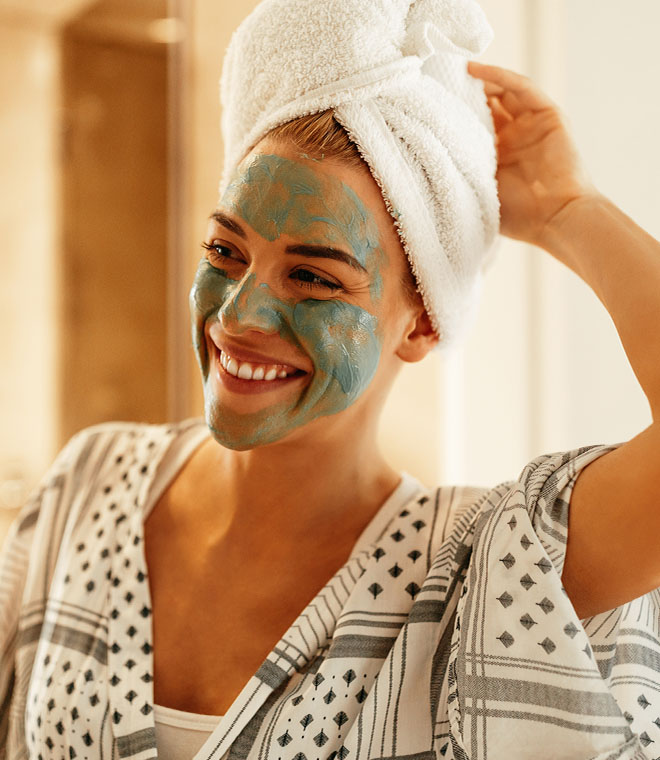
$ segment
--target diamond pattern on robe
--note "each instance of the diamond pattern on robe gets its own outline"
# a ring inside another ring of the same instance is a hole
[[[284,734],[277,739],[278,743],[283,747],[289,744],[293,739],[287,730]]]
[[[305,728],[314,720],[313,716],[311,714],[307,714],[300,720],[300,724]]]
[[[404,534],[398,529],[396,529],[398,530],[391,534],[391,538],[396,542],[399,542],[405,538],[405,534]]]
[[[504,564],[504,566],[508,569],[509,569],[515,565],[515,557],[510,553],[509,553],[504,557],[499,560]]]
[[[555,651],[556,647],[554,643],[550,638],[546,637],[542,642],[539,642],[540,645],[548,655]]]
[[[545,575],[552,570],[552,563],[546,558],[544,557],[535,564]]]
[[[417,550],[411,550],[413,551],[409,552],[407,556],[412,559],[413,562],[416,562],[417,559],[423,555]]]
[[[382,556],[384,556],[386,552],[381,548],[383,547],[377,547],[374,551],[372,555],[372,556],[376,558],[377,562]]]
[[[321,747],[328,741],[329,737],[325,734],[323,730],[314,737],[314,741],[317,746]]]
[[[416,520],[416,521],[412,523],[413,527],[419,532],[422,528],[426,526],[425,522],[421,520]]]
[[[506,631],[504,631],[500,636],[496,637],[507,649],[515,642],[514,638],[511,634]]]
[[[550,601],[547,597],[543,597],[545,598],[536,604],[542,609],[545,614],[548,614],[554,610],[554,605],[551,600]]]
[[[303,701],[303,696],[301,695],[299,695],[292,699],[292,703],[295,707]]]
[[[512,531],[514,531],[517,526],[517,521],[515,515],[511,517],[511,518],[507,523]]]
[[[382,587],[377,583],[373,583],[368,589],[373,595],[374,599],[383,591]]]
[[[420,588],[416,583],[412,582],[407,585],[405,590],[410,594],[413,599],[417,594],[419,592]]]
[[[650,739],[650,738],[645,730],[640,736],[640,741],[644,747],[647,747],[649,744],[654,742],[654,740]]]
[[[537,624],[527,612],[520,619],[520,623],[528,630],[532,628],[533,626]]]
[[[343,744],[339,749],[337,755],[337,756],[340,760],[344,760],[344,758],[346,758],[350,751]]]
[[[344,711],[341,711],[335,715],[333,719],[337,724],[340,727],[345,724],[348,720],[348,716],[347,715]]]
[[[399,567],[398,563],[394,563],[396,564],[388,570],[390,571],[388,571],[392,577],[397,577],[403,572],[402,568]]]
[[[361,689],[355,696],[356,699],[360,704],[366,700],[368,693],[363,686]]]
[[[642,694],[638,697],[637,702],[643,709],[647,709],[650,705],[651,704],[645,696],[646,695]]]
[[[536,585],[536,582],[528,575],[530,574],[525,574],[520,580],[521,585],[528,591],[532,586]]]
[[[350,669],[343,675],[343,679],[346,681],[347,685],[349,684],[356,679],[356,675],[354,671],[355,670]]]
[[[335,692],[331,689],[330,690],[323,698],[323,699],[326,704],[330,704],[335,698],[336,696]]]
[[[532,541],[528,538],[526,534],[523,534],[523,535],[520,540],[520,544],[526,552],[532,544]]]
[[[502,605],[505,608],[509,607],[513,602],[513,597],[509,593],[505,591],[501,596],[497,597],[497,599]]]
[[[571,622],[566,625],[563,629],[566,635],[573,639],[577,634],[580,630]]]
[[[315,676],[313,680],[313,684],[316,690],[321,684],[325,679],[325,677],[320,672],[315,675]]]

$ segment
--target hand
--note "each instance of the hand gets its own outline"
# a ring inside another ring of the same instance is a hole
[[[470,60],[467,72],[483,81],[495,127],[498,158],[497,180],[501,211],[500,234],[540,246],[550,225],[560,211],[576,199],[597,193],[582,165],[557,105],[528,78],[510,70]]]

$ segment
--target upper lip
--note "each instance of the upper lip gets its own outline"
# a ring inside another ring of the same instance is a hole
[[[269,356],[247,348],[225,341],[221,341],[214,337],[210,336],[213,343],[218,350],[223,352],[239,362],[246,362],[259,365],[282,365],[302,371],[307,371],[300,368],[300,360],[291,360]]]

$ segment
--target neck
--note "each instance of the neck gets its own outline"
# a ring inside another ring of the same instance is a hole
[[[377,422],[353,420],[350,425],[326,424],[275,444],[241,452],[225,449],[212,440],[200,448],[191,465],[190,480],[196,499],[183,501],[195,511],[194,519],[209,547],[230,543],[247,548],[261,546],[275,535],[287,545],[302,541],[308,546],[317,537],[325,542],[336,540],[346,542],[357,538],[379,507],[398,485],[401,477],[382,458],[376,442]]]

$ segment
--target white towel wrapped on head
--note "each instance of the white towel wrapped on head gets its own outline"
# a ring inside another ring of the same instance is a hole
[[[263,0],[234,33],[226,56],[221,80],[222,124],[225,158],[221,192],[241,159],[271,129],[301,116],[332,109],[368,164],[395,222],[425,305],[443,348],[454,344],[463,337],[475,318],[484,266],[492,260],[492,244],[499,229],[499,205],[495,175],[497,165],[493,123],[481,82],[467,74],[467,60],[483,52],[492,39],[493,32],[480,6],[473,0]]]

